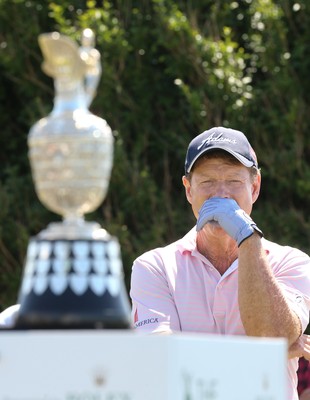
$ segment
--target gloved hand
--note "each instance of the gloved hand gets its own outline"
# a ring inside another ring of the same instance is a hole
[[[206,223],[213,221],[218,222],[221,227],[237,242],[238,246],[247,238],[251,236],[256,230],[262,237],[264,233],[257,227],[255,223],[245,211],[241,209],[235,200],[231,199],[214,197],[209,199],[204,202],[199,212],[196,229],[199,231],[203,228]]]

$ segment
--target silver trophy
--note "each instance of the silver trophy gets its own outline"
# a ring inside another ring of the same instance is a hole
[[[20,310],[16,326],[18,328],[130,328],[130,306],[123,278],[123,270],[119,242],[97,223],[84,221],[84,214],[94,211],[103,201],[107,192],[113,161],[113,137],[111,129],[105,120],[92,114],[88,108],[95,95],[101,72],[100,54],[94,47],[94,34],[89,28],[83,31],[80,47],[69,38],[56,32],[39,35],[39,44],[44,57],[42,68],[45,73],[54,79],[55,94],[53,110],[49,116],[38,121],[31,129],[28,136],[29,158],[36,192],[41,202],[49,209],[63,217],[61,222],[52,223],[29,242],[19,295]]]

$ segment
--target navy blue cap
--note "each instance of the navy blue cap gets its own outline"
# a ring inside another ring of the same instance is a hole
[[[185,174],[189,173],[199,157],[208,152],[217,149],[226,151],[232,155],[246,167],[250,167],[254,166],[258,169],[258,164],[256,155],[248,140],[244,134],[240,131],[228,128],[220,127],[214,127],[202,133],[194,138],[189,144],[185,161]]]

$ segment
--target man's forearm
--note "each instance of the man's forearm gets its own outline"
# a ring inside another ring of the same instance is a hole
[[[247,335],[252,336],[279,337],[283,337],[287,338],[290,345],[296,341],[301,334],[301,324],[297,315],[291,309],[274,277],[261,243],[261,239],[259,235],[254,233],[251,237],[245,240],[239,247],[239,284],[238,293],[240,313],[243,324]]]

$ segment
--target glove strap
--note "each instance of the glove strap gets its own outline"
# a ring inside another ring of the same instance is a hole
[[[238,247],[240,247],[240,246],[245,240],[251,236],[256,232],[260,235],[261,239],[264,236],[262,231],[259,229],[255,223],[252,224],[247,226],[245,230],[241,233],[242,237],[242,238],[238,244]]]

